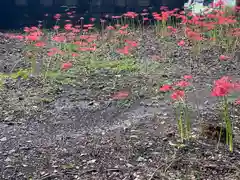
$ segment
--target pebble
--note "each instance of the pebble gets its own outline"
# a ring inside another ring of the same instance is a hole
[[[8,156],[5,160],[5,162],[11,162],[12,161]]]
[[[141,157],[138,157],[137,161],[139,162],[146,161],[146,159],[140,156]]]
[[[94,159],[93,159],[89,161],[88,160],[87,164],[92,164],[96,162],[98,160]]]
[[[5,142],[7,139],[8,138],[4,137],[0,139],[1,142]]]

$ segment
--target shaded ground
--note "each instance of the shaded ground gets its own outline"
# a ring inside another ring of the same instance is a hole
[[[230,154],[225,146],[221,145],[216,151],[216,142],[199,136],[199,123],[196,117],[196,109],[198,104],[204,121],[210,122],[219,121],[215,108],[216,99],[210,98],[209,91],[206,87],[211,85],[213,80],[223,75],[230,75],[237,79],[240,77],[239,66],[239,57],[235,56],[231,62],[223,64],[218,61],[220,48],[207,49],[198,59],[194,59],[194,63],[190,63],[188,47],[181,49],[169,43],[156,41],[155,36],[150,33],[143,36],[140,40],[140,46],[138,50],[137,59],[142,64],[141,71],[129,73],[125,71],[116,73],[106,69],[100,68],[90,75],[83,77],[79,76],[73,85],[62,85],[58,83],[50,85],[35,78],[12,80],[7,80],[1,93],[0,102],[0,149],[1,179],[35,179],[39,180],[60,179],[68,180],[73,179],[119,179],[123,180],[186,179],[239,179],[240,166],[239,121],[238,107],[233,108],[234,129],[235,137],[234,152]],[[159,86],[167,81],[179,79],[186,74],[192,74],[194,78],[194,84],[198,90],[197,95],[190,93],[188,97],[193,111],[192,119],[194,124],[194,139],[185,148],[177,148],[175,121],[170,104],[158,91]],[[11,41],[1,37],[1,47],[0,72],[8,73],[16,69],[25,67],[29,64],[21,61],[22,56],[22,44]],[[111,98],[112,94],[119,90],[131,91],[130,99],[117,101]]]

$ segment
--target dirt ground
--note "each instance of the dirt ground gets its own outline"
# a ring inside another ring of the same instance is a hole
[[[0,179],[5,180],[75,180],[157,180],[170,179],[175,180],[196,179],[209,180],[228,179],[235,180],[240,179],[240,142],[239,135],[240,121],[239,107],[232,106],[232,117],[234,124],[234,152],[230,153],[222,143],[216,150],[216,141],[200,135],[200,122],[220,122],[216,105],[216,99],[212,98],[208,89],[215,80],[223,75],[229,75],[236,79],[240,79],[240,61],[237,52],[231,62],[223,64],[217,59],[221,53],[221,48],[204,49],[202,54],[191,63],[189,47],[179,48],[169,43],[157,41],[152,33],[147,31],[139,40],[140,44],[137,55],[137,62],[143,65],[141,71],[130,73],[123,71],[116,73],[103,68],[95,71],[88,76],[77,76],[74,84],[46,83],[37,78],[33,77],[26,79],[19,78],[16,80],[8,79],[4,82],[0,98]],[[192,106],[193,139],[183,147],[176,146],[178,137],[176,129],[176,121],[170,103],[158,90],[163,82],[180,79],[184,74],[190,74],[194,77],[193,83],[197,90],[197,96],[190,92],[187,99]],[[18,69],[28,67],[28,63],[23,60],[23,43],[10,40],[1,35],[0,42],[0,73],[9,73]],[[112,94],[119,90],[130,91],[130,99],[120,101],[110,98]],[[197,117],[199,111],[201,116]]]

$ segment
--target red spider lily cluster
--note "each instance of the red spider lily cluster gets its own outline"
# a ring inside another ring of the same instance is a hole
[[[240,93],[240,83],[234,82],[232,82],[231,78],[227,76],[224,76],[214,82],[214,86],[212,91],[211,94],[212,96],[219,97],[225,97],[229,95],[231,93],[235,91],[239,91]],[[240,100],[236,100],[236,103],[240,102],[238,101]]]
[[[125,40],[125,44],[126,44],[123,48],[119,49],[117,49],[117,51],[119,54],[128,55],[132,49],[138,46],[138,43],[135,41],[129,40]]]
[[[186,75],[182,78],[184,79],[170,85],[168,84],[163,85],[159,90],[163,92],[164,92],[172,91],[171,97],[174,101],[178,101],[180,100],[182,101],[185,97],[185,93],[184,88],[185,88],[191,85],[192,84],[188,81],[192,79],[192,76],[190,75]],[[178,87],[180,87],[184,90],[179,90]]]

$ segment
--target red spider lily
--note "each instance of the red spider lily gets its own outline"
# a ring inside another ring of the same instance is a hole
[[[129,92],[127,91],[121,91],[116,93],[111,97],[115,100],[121,100],[125,99],[129,96]]]
[[[75,33],[79,33],[80,31],[80,29],[74,28],[72,28],[72,32]]]
[[[78,41],[76,41],[74,42],[72,43],[79,46],[87,46],[89,44],[86,42]]]
[[[65,42],[66,41],[66,37],[62,35],[55,35],[57,36],[53,36],[52,39],[53,41],[60,42]]]
[[[213,7],[222,7],[224,4],[223,0],[220,0],[215,3],[213,3]]]
[[[144,20],[142,21],[148,21],[150,19],[146,17],[142,19]]]
[[[187,87],[191,84],[188,82],[183,80],[178,82],[174,85],[181,87]]]
[[[55,14],[54,17],[55,20],[60,20],[61,16],[61,14]]]
[[[94,24],[86,24],[82,26],[85,28],[89,28],[94,26]]]
[[[80,55],[76,53],[72,53],[71,56],[74,57],[76,57]]]
[[[221,15],[220,15],[218,16],[217,17],[217,24],[221,25],[222,24],[233,24],[237,22],[237,20],[233,18],[236,18],[234,17],[225,17]]]
[[[66,24],[64,27],[65,30],[67,31],[71,31],[72,29],[72,24]]]
[[[91,39],[92,41],[97,39],[97,35],[82,35],[81,34],[80,39],[85,40]]]
[[[107,30],[113,30],[116,29],[112,26],[107,26]]]
[[[186,80],[192,79],[193,78],[192,75],[184,75],[183,79],[184,78]]]
[[[30,28],[28,27],[24,27],[24,32],[28,32],[26,33],[30,32]]]
[[[167,84],[166,84],[162,86],[159,90],[164,92],[172,90],[172,86]]]
[[[165,11],[169,9],[168,8],[167,6],[161,6],[160,9],[161,11]]]
[[[163,21],[167,21],[169,17],[169,12],[164,12],[164,11],[160,14],[162,14],[162,19]]]
[[[116,29],[117,28],[120,28],[122,26],[119,24],[115,24]]]
[[[123,16],[112,16],[112,19],[119,19]]]
[[[203,40],[203,38],[200,33],[195,32],[190,30],[191,31],[187,31],[187,34],[188,38],[194,40],[199,41]]]
[[[133,19],[137,17],[139,15],[137,13],[133,12],[128,12],[123,15],[126,17],[128,17]]]
[[[185,96],[185,92],[181,90],[176,90],[171,94],[171,98],[174,100],[182,100]]]
[[[39,28],[35,26],[32,26],[30,29],[31,32],[38,31],[39,31]]]
[[[157,21],[161,21],[162,19],[161,15],[155,12],[152,13],[152,14],[155,20]]]
[[[61,27],[57,25],[53,26],[54,31],[55,30],[57,30]]]
[[[138,45],[139,44],[135,41],[127,40],[124,41],[130,46],[133,47],[137,47]]]
[[[181,19],[181,24],[187,24],[188,20],[186,16],[184,15],[178,15],[180,16],[176,16],[176,17]]]
[[[172,33],[176,33],[177,31],[177,29],[172,27],[173,26],[169,26],[167,27]]]
[[[31,41],[36,41],[40,39],[40,37],[35,35],[28,35],[24,38],[26,38],[26,40]]]
[[[117,32],[122,35],[127,35],[128,34],[127,31],[121,30],[121,29]]]
[[[119,29],[121,30],[124,30],[128,28],[130,26],[127,24],[123,26]]]
[[[218,80],[215,81],[213,90],[212,90],[211,94],[212,96],[216,96],[219,97],[228,95],[228,94],[232,89],[233,91],[234,86],[233,83],[230,82],[230,78],[228,76],[224,76]]]
[[[92,18],[94,17],[90,18],[90,21],[93,22],[97,19],[96,18]]]
[[[142,13],[139,15],[144,16],[146,16],[150,14],[148,13]]]
[[[182,40],[178,42],[178,46],[184,46],[185,45],[185,41],[183,40]]]
[[[36,45],[34,46],[39,47],[43,47],[47,45],[43,42],[38,42],[34,44]]]
[[[96,45],[95,44],[91,45],[94,47],[81,47],[77,50],[82,51],[96,51]]]
[[[131,49],[127,46],[125,46],[125,47],[121,49],[117,49],[117,51],[116,52],[120,54],[127,55],[129,54],[129,49]]]
[[[57,48],[51,48],[47,54],[49,56],[53,56],[58,54],[63,55],[64,53],[60,50]]]
[[[71,66],[73,66],[71,62],[66,62],[68,63],[63,63],[61,67],[62,70],[67,70],[71,68],[73,67]]]
[[[219,58],[221,61],[225,61],[231,59],[231,57],[223,55],[220,55]]]

